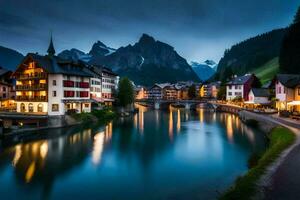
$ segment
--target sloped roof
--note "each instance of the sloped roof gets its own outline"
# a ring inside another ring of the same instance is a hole
[[[29,54],[28,53],[22,62],[22,63],[26,61],[28,58],[32,58],[37,64],[51,74],[61,74],[79,76],[84,76],[91,77],[93,74],[83,69],[87,66],[82,62],[76,62],[72,60],[67,60],[60,58],[56,56],[43,56],[38,54],[30,53]]]
[[[278,74],[276,77],[276,78],[280,83],[289,88],[293,88],[297,86],[298,85],[300,85],[300,75],[288,74]]]
[[[7,73],[10,72],[12,71],[8,71],[10,70],[4,68],[0,66],[0,76],[2,76]]]
[[[246,83],[253,75],[251,74],[246,74],[246,75],[233,78],[232,80],[227,83],[227,85],[242,85]]]
[[[252,88],[251,90],[253,93],[255,97],[268,97],[270,96],[270,92],[269,89],[263,88]]]

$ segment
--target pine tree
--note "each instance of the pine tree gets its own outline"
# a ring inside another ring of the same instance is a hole
[[[133,86],[130,80],[126,77],[124,77],[119,81],[118,94],[118,101],[119,105],[124,107],[128,105],[133,103],[134,99],[134,91]]]
[[[281,73],[297,74],[300,74],[300,7],[299,7],[296,15],[293,22],[289,28],[289,29],[283,40],[279,59]]]
[[[299,7],[295,16],[294,19],[293,23],[296,24],[300,22],[300,7]]]

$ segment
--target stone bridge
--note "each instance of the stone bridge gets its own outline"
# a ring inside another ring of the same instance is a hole
[[[200,104],[204,104],[208,103],[208,100],[173,100],[155,99],[147,99],[143,100],[136,100],[135,102],[142,105],[152,106],[156,109],[166,108],[170,106],[171,105],[181,106],[185,108],[186,109],[190,109],[193,107],[198,107],[196,106]]]

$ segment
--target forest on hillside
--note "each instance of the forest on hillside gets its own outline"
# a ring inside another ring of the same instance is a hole
[[[251,71],[261,66],[279,55],[281,47],[282,41],[288,29],[284,28],[285,29],[277,29],[257,36],[246,40],[235,45],[225,51],[223,56],[219,63],[217,71],[215,78],[224,81],[234,74],[238,75],[242,75]]]

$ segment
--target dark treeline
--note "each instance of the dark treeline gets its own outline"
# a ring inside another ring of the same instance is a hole
[[[246,40],[237,44],[226,50],[223,57],[220,61],[218,67],[216,75],[216,79],[224,81],[232,75],[234,74],[238,75],[242,75],[251,71],[261,66],[272,59],[279,56],[280,51],[282,42],[287,29],[285,28],[283,29],[277,29],[257,36]]]
[[[299,7],[293,22],[288,29],[288,30],[283,40],[282,46],[279,59],[280,67],[281,72],[285,73],[296,74],[300,74],[300,7]]]

